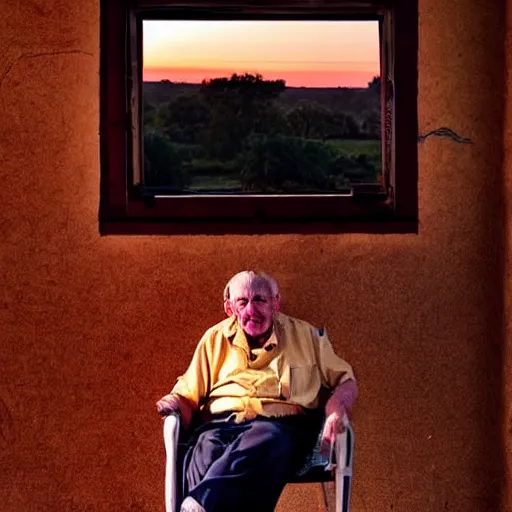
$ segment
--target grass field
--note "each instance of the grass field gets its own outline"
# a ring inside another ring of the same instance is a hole
[[[326,141],[326,144],[339,152],[339,154],[347,157],[356,156],[360,154],[365,154],[370,158],[380,158],[381,153],[380,144],[381,146],[380,140],[371,140],[349,139],[339,139],[335,140]]]
[[[219,192],[227,190],[233,191],[242,189],[240,179],[234,176],[222,176],[200,175],[192,176],[192,180],[189,189],[198,192],[204,191],[205,192]]]

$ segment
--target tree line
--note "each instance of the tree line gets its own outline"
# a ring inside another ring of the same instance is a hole
[[[380,141],[380,77],[375,77],[368,85],[368,108],[357,116],[303,97],[291,105],[278,100],[286,89],[285,80],[265,80],[261,75],[234,74],[230,77],[204,80],[199,87],[180,94],[169,101],[154,106],[146,97],[144,104],[144,167],[146,184],[165,186],[180,190],[188,188],[195,176],[218,177],[220,188],[229,176],[236,180],[242,190],[274,192],[300,190],[318,191],[345,188],[350,181],[375,179],[380,169],[380,157],[377,151],[349,156],[341,154],[337,142],[345,140],[369,140]]]

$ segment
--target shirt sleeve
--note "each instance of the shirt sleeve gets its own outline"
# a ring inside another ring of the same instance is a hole
[[[209,392],[211,379],[211,367],[208,346],[209,336],[207,331],[198,344],[191,361],[187,369],[184,374],[178,377],[177,381],[170,394],[178,394],[190,400],[197,408]]]
[[[317,331],[319,354],[319,365],[321,373],[323,386],[332,389],[343,382],[351,379],[356,380],[351,365],[337,355],[336,355],[330,342],[325,329],[321,329]]]

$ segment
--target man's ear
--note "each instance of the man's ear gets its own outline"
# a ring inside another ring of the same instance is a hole
[[[276,313],[280,311],[281,303],[280,295],[279,294],[275,296],[273,300],[272,309],[273,313]]]
[[[231,306],[229,298],[224,301],[224,310],[228,317],[233,316],[234,314],[234,313]]]

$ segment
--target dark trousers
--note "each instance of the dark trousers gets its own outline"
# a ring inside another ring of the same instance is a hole
[[[207,512],[270,512],[274,510],[280,495],[287,481],[301,466],[317,441],[322,418],[315,410],[307,414],[273,418],[258,417],[245,423],[237,424],[224,417],[200,426],[192,435],[187,446],[183,464],[183,497],[191,496],[205,508]]]

